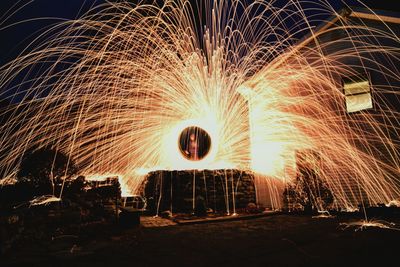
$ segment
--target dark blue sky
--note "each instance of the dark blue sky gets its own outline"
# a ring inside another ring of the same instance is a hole
[[[1,65],[13,58],[20,52],[22,48],[26,46],[36,33],[45,27],[62,19],[73,19],[87,11],[93,6],[101,3],[105,3],[105,0],[25,0],[0,0],[0,65]],[[14,23],[31,19],[44,18],[47,17],[51,17],[55,19],[42,19],[31,21],[8,27]],[[16,13],[10,17],[8,16],[14,12]],[[18,7],[22,7],[23,8],[17,11]]]
[[[24,23],[4,29],[7,26],[13,23],[35,18],[53,17],[60,19],[72,19],[77,17],[95,5],[106,2],[105,0],[33,0],[30,4],[30,0],[0,0],[0,65],[4,64],[19,54],[23,47],[25,47],[36,33],[41,29],[52,23],[57,22],[57,19],[38,20]],[[374,8],[395,11],[400,11],[398,6],[398,0],[364,0],[366,4]],[[8,15],[26,3],[29,4],[7,19]],[[328,0],[336,7],[340,7],[340,0]],[[345,0],[353,6],[356,1],[354,0]],[[131,2],[136,2],[136,0],[131,0]]]

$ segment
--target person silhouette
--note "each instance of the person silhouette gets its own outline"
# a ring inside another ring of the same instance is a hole
[[[199,155],[198,144],[196,136],[194,133],[191,133],[189,137],[188,149],[185,151],[186,153],[189,157],[189,159],[194,160],[199,160]]]

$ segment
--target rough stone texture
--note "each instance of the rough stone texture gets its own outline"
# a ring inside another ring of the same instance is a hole
[[[14,185],[0,187],[0,255],[12,249],[18,243],[22,243],[29,239],[33,241],[41,239],[50,238],[55,235],[65,236],[69,230],[75,228],[80,229],[83,225],[95,222],[115,222],[117,215],[117,205],[121,194],[120,185],[117,177],[111,177],[103,181],[86,181],[84,177],[80,177],[73,181],[69,181],[65,184],[64,193],[61,201],[53,202],[41,205],[32,206],[27,199],[37,192],[35,188],[25,183],[17,183]],[[59,184],[55,190],[59,192]]]
[[[146,197],[148,204],[148,209],[154,213],[160,212],[168,210],[174,212],[193,212],[201,214],[206,211],[223,212],[233,212],[234,210],[246,208],[249,203],[256,203],[256,197],[253,174],[238,170],[232,169],[227,170],[208,170],[168,171],[162,170],[160,171],[150,172],[144,180],[140,190],[142,195]]]

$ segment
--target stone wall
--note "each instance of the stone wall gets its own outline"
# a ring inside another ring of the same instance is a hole
[[[246,208],[248,204],[256,202],[256,195],[253,174],[234,169],[228,170],[212,170],[164,171],[160,171],[150,172],[146,177],[140,189],[140,194],[146,197],[148,205],[148,209],[153,213],[157,213],[168,210],[172,212],[182,212],[187,213],[192,212],[196,212],[200,213],[205,210],[219,212],[227,212],[231,213],[237,210]]]

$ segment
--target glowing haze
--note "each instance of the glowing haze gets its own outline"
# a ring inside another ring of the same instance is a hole
[[[10,120],[0,127],[2,156],[0,162],[4,177],[12,177],[18,169],[22,154],[31,148],[49,146],[64,152],[77,162],[85,175],[119,174],[123,178],[132,192],[150,170],[216,169],[235,168],[254,172],[260,176],[285,181],[293,179],[296,168],[296,151],[318,151],[323,166],[319,171],[321,177],[333,191],[338,207],[350,207],[352,197],[362,191],[372,203],[386,203],[399,197],[398,175],[399,167],[397,148],[384,129],[398,129],[376,118],[368,112],[361,112],[355,116],[348,116],[343,106],[345,101],[342,88],[331,78],[335,75],[353,76],[359,66],[346,66],[340,63],[343,58],[364,56],[371,51],[379,51],[389,57],[399,58],[399,38],[389,32],[368,31],[369,34],[380,35],[396,43],[395,47],[370,45],[359,36],[345,36],[349,42],[365,42],[361,52],[359,46],[329,54],[320,53],[326,44],[319,44],[312,49],[298,48],[296,36],[304,34],[313,26],[304,13],[301,0],[290,0],[283,6],[275,6],[275,1],[242,1],[204,0],[196,7],[185,1],[165,1],[164,5],[140,3],[133,6],[127,3],[109,4],[97,7],[81,18],[59,24],[44,32],[25,54],[1,68],[0,87],[4,98],[15,99]],[[200,161],[191,161],[182,156],[178,144],[181,131],[190,126],[197,126],[207,131],[211,138],[210,153]],[[338,27],[348,30],[352,27],[326,2],[322,1],[314,7],[324,17],[331,15],[338,17]],[[389,163],[376,157],[371,142],[383,144]],[[397,118],[397,114],[382,105],[383,117]],[[392,73],[384,66],[378,67],[390,77],[398,80],[398,74]],[[358,192],[349,191],[349,184],[358,184]],[[27,77],[16,85],[13,81],[22,76]],[[363,131],[361,125],[370,127],[371,131]],[[391,92],[396,88],[384,88]]]

